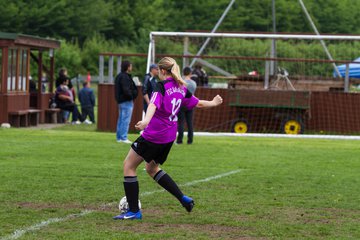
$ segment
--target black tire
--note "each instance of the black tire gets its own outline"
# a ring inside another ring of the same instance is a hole
[[[250,127],[247,120],[244,118],[240,118],[242,119],[239,119],[233,123],[231,131],[235,133],[248,133],[250,129]]]
[[[303,134],[305,129],[305,126],[301,118],[299,117],[295,117],[289,116],[284,119],[281,124],[281,133],[290,134]]]

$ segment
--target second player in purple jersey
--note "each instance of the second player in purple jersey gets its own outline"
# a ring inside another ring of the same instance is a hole
[[[148,125],[145,129],[142,135],[144,139],[151,142],[161,144],[172,142],[176,139],[177,127],[177,122],[178,118],[177,115],[181,107],[186,107],[190,110],[194,108],[198,103],[199,99],[194,96],[188,91],[186,87],[178,85],[176,81],[172,78],[168,78],[164,81],[158,83],[158,88],[152,95],[150,102],[154,104],[157,109],[153,117]]]

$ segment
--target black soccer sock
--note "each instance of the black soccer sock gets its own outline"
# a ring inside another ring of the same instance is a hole
[[[129,204],[129,210],[132,212],[138,212],[139,210],[138,202],[139,194],[139,186],[137,178],[137,176],[125,176],[124,179],[124,188],[128,204]]]
[[[154,177],[154,180],[158,182],[159,186],[160,185],[169,192],[173,195],[181,202],[181,198],[182,198],[184,194],[181,191],[177,185],[172,179],[165,171],[161,170],[157,172]]]

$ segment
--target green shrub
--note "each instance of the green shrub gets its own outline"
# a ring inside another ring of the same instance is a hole
[[[55,51],[55,69],[56,77],[59,70],[59,69],[64,67],[67,68],[70,77],[75,77],[79,73],[80,73],[84,72],[84,68],[82,64],[82,53],[80,48],[78,44],[76,43],[69,43],[64,40],[62,41],[61,42],[61,48]]]

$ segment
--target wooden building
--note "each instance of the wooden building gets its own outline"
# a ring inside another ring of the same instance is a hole
[[[54,51],[60,47],[60,42],[56,40],[21,34],[8,33],[0,32],[0,123],[9,123],[13,126],[21,126],[25,127],[31,125],[36,125],[37,123],[45,121],[45,112],[48,107],[49,98],[52,96],[54,85]],[[30,66],[37,67],[37,69],[32,71],[33,75],[31,77]],[[35,87],[32,80],[30,85],[30,77],[37,80]]]

